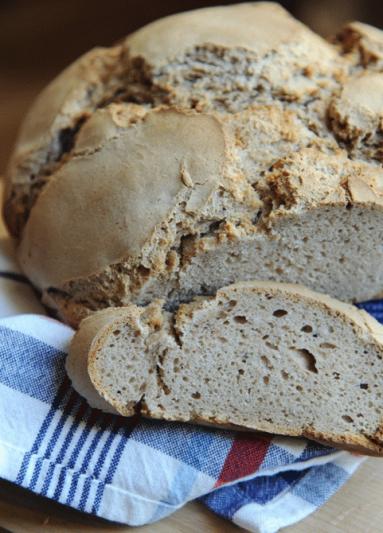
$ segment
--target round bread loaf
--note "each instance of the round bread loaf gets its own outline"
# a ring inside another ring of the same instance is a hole
[[[383,287],[383,31],[355,22],[343,28],[330,45],[273,3],[246,3],[179,14],[150,24],[111,48],[95,48],[70,66],[43,91],[26,117],[8,168],[4,214],[11,233],[19,239],[19,260],[26,274],[41,293],[44,302],[75,327],[82,318],[95,310],[134,303],[144,305],[156,298],[164,298],[169,309],[195,296],[214,293],[218,288],[237,281],[255,279],[299,283],[349,302],[373,298]]]

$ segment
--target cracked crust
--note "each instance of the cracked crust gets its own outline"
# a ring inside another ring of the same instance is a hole
[[[112,82],[110,88],[107,80],[111,77],[111,72],[119,71],[121,68],[119,47],[109,48],[96,48],[87,53],[67,68],[44,89],[34,103],[22,124],[13,154],[8,165],[4,209],[5,219],[12,234],[19,237],[35,200],[57,165],[74,143],[76,135],[82,124],[94,109],[96,102],[104,97],[104,92],[114,91]]]
[[[374,167],[364,162],[350,160],[345,152],[340,150],[336,153],[330,155],[320,152],[316,149],[309,148],[297,152],[282,159],[273,166],[273,170],[268,177],[270,186],[273,191],[276,205],[282,205],[286,207],[300,209],[304,206],[313,207],[326,204],[343,206],[350,205],[368,205],[383,206],[383,169],[379,167]]]
[[[316,290],[328,290],[335,296],[353,301],[370,298],[382,291],[383,259],[380,255],[382,217],[382,123],[380,99],[382,31],[355,22],[343,29],[332,44],[326,42],[274,4],[262,2],[199,10],[168,17],[141,29],[111,49],[94,48],[67,69],[42,93],[26,118],[9,165],[4,213],[11,232],[19,238],[19,257],[24,271],[42,293],[42,300],[64,320],[77,327],[81,318],[101,308],[131,303],[146,304],[155,298],[165,298],[171,308],[197,294],[211,294],[223,284],[252,277],[307,283]],[[314,254],[317,241],[325,241],[329,208],[339,215],[339,225],[371,228],[371,244],[358,253],[360,233],[347,235],[350,256],[337,254],[346,243],[341,239],[334,250],[325,242],[322,252],[331,265]],[[306,225],[313,213],[325,223],[295,242],[283,240],[282,225]],[[205,257],[202,252],[215,248],[217,255],[208,256],[217,266],[214,280],[206,269],[201,274],[197,263]],[[228,242],[253,246],[253,255],[246,258],[240,249],[231,248],[222,265],[219,256]],[[324,280],[300,278],[300,271],[325,269]],[[253,270],[239,264],[234,278],[227,264],[241,256]],[[330,286],[340,262],[345,278]],[[350,206],[360,209],[362,223],[357,225]],[[295,252],[306,247],[311,264]],[[289,246],[291,254],[278,264],[278,259]],[[371,254],[370,265],[364,264],[362,255]],[[284,244],[279,250],[269,251],[277,241]],[[199,276],[204,282],[188,283]],[[267,257],[260,266],[257,257]],[[360,271],[356,279],[354,262]]]
[[[254,52],[261,57],[274,50],[284,46],[304,40],[323,43],[319,37],[312,33],[302,24],[287,14],[285,10],[277,4],[265,2],[245,3],[231,6],[207,8],[178,14],[155,21],[134,33],[126,39],[125,43],[133,56],[147,58],[150,65],[158,68],[166,65],[178,56],[181,56],[201,45],[208,44],[224,48],[241,48]],[[253,24],[252,31],[242,31],[247,30]],[[328,46],[329,55],[333,52]]]
[[[104,318],[101,312],[84,321],[72,344],[70,358],[81,357],[76,339],[88,335],[86,347],[89,376],[94,388],[91,393],[77,380],[77,389],[92,404],[96,392],[121,415],[130,416],[138,410],[145,416],[162,419],[304,437],[334,446],[370,455],[383,456],[380,409],[381,401],[378,367],[382,365],[383,349],[383,327],[371,317],[352,306],[314,292],[302,286],[264,282],[238,283],[221,289],[214,298],[199,298],[170,314],[161,309],[162,302],[156,302],[147,308],[132,306],[115,311],[122,314],[96,331],[91,325]],[[250,412],[255,412],[258,394],[268,398],[269,406],[252,418],[233,408],[236,402],[241,405],[241,394]],[[238,357],[232,360],[230,328],[245,339],[248,346],[243,354],[237,341]],[[314,359],[313,366],[298,366],[303,362],[295,358],[294,345]],[[286,389],[286,395],[280,405],[271,391]],[[235,387],[229,384],[233,365],[239,368]],[[235,401],[227,403],[224,390],[235,391]],[[306,411],[313,411],[313,418],[299,413],[304,401]],[[246,396],[247,384],[241,384],[247,378],[251,384],[250,396]],[[363,410],[363,420],[357,415],[368,400],[370,407]],[[273,344],[280,343],[280,356],[276,357]],[[214,334],[201,331],[205,327],[217,330]],[[339,416],[326,417],[329,411],[340,412]],[[210,355],[216,352],[220,354],[218,360]],[[224,360],[225,364],[219,367],[213,366]],[[219,403],[216,388],[221,391]],[[261,367],[264,359],[268,368]],[[301,391],[297,396],[294,386]],[[200,333],[205,341],[198,340]],[[275,323],[270,330],[270,320]]]
[[[372,26],[359,22],[352,22],[345,25],[334,39],[334,43],[338,45],[343,53],[347,55],[347,59],[352,62],[356,69],[368,67],[373,70],[381,70],[383,65],[383,31]]]
[[[25,228],[19,252],[20,264],[40,290],[61,285],[70,280],[88,276],[101,271],[109,265],[130,257],[136,257],[150,239],[157,226],[165,219],[181,199],[186,213],[198,212],[206,205],[211,194],[223,180],[225,161],[225,138],[219,123],[212,117],[191,112],[165,109],[148,112],[139,122],[132,124],[122,119],[117,125],[110,112],[103,110],[89,121],[84,132],[80,132],[78,150],[51,180],[39,197]],[[209,145],[204,144],[198,133],[201,129],[209,136]],[[191,188],[184,183],[186,171],[195,185]],[[101,121],[103,132],[101,146],[99,129]]]
[[[340,95],[333,100],[329,108],[329,118],[332,129],[340,140],[348,145],[351,154],[357,157],[383,162],[383,73],[368,72],[354,77],[343,86]]]

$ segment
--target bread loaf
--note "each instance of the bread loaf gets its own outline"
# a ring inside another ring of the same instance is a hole
[[[236,427],[286,435],[301,435],[337,446],[374,455],[383,455],[383,398],[381,390],[381,378],[383,371],[383,327],[364,311],[299,286],[266,282],[246,282],[220,289],[215,297],[198,298],[189,304],[184,304],[174,313],[164,312],[161,302],[154,302],[148,307],[131,306],[109,311],[117,314],[100,326],[100,321],[105,319],[105,311],[101,311],[84,320],[72,343],[67,367],[74,386],[93,406],[98,392],[109,410],[128,416],[140,411],[144,416],[161,419]]]
[[[383,32],[360,23],[348,24],[330,44],[299,23],[276,4],[259,2],[187,12],[154,22],[111,48],[95,48],[68,68],[41,93],[24,122],[7,173],[7,191],[4,210],[9,229],[19,239],[19,259],[25,273],[42,293],[42,300],[70,324],[77,326],[81,318],[101,308],[135,303],[144,306],[156,298],[163,298],[169,310],[197,295],[213,294],[218,288],[237,281],[257,279],[299,283],[349,302],[372,298],[383,289],[383,162],[382,141]]]

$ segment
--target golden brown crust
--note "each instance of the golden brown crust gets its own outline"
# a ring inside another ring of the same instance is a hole
[[[274,434],[293,437],[303,437],[317,442],[324,445],[363,455],[375,457],[383,457],[383,446],[364,436],[350,434],[348,435],[333,435],[316,431],[311,428],[307,428],[302,430],[291,431],[291,428],[273,427],[271,423],[268,427],[263,427],[257,428],[245,427],[214,417],[207,418],[199,416],[193,416],[190,420],[178,419],[171,417],[167,417],[166,414],[161,415],[159,412],[153,413],[149,412],[144,404],[140,412],[145,417],[151,419],[164,420],[201,425],[207,427],[240,432],[253,432],[268,439]],[[124,416],[131,416],[131,414],[125,414],[121,411],[119,412]]]
[[[370,456],[383,457],[383,446],[366,437],[359,435],[347,434],[349,435],[334,435],[318,432],[308,427],[302,434],[302,436],[312,440],[314,440],[322,444],[331,446],[352,452]]]
[[[341,206],[356,205],[366,205],[383,206],[383,170],[360,161],[350,161],[345,152],[340,150],[334,154],[327,154],[316,148],[309,148],[290,155],[276,163],[268,179],[274,194],[274,201],[287,207],[308,208],[320,205],[337,205]]]
[[[86,306],[71,300],[66,295],[59,292],[52,292],[44,295],[42,301],[53,315],[57,316],[58,319],[64,322],[74,329],[77,329],[82,321],[92,314],[92,311]]]
[[[372,69],[377,69],[381,68],[383,59],[383,31],[370,25],[359,22],[350,22],[343,27],[333,41],[338,44],[349,60],[357,66],[368,67]]]

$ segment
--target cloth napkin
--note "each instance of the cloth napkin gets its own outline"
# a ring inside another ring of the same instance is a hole
[[[12,245],[8,240],[2,240],[0,247],[0,476],[34,492],[82,511],[113,521],[131,525],[141,525],[154,522],[174,512],[189,501],[198,498],[217,514],[250,531],[262,533],[272,533],[305,517],[322,505],[345,483],[362,461],[362,457],[304,440],[211,429],[178,423],[167,423],[108,415],[91,408],[72,388],[65,373],[64,361],[73,332],[70,328],[46,316],[27,281],[20,273],[13,258]],[[383,301],[365,303],[364,308],[383,320]]]

